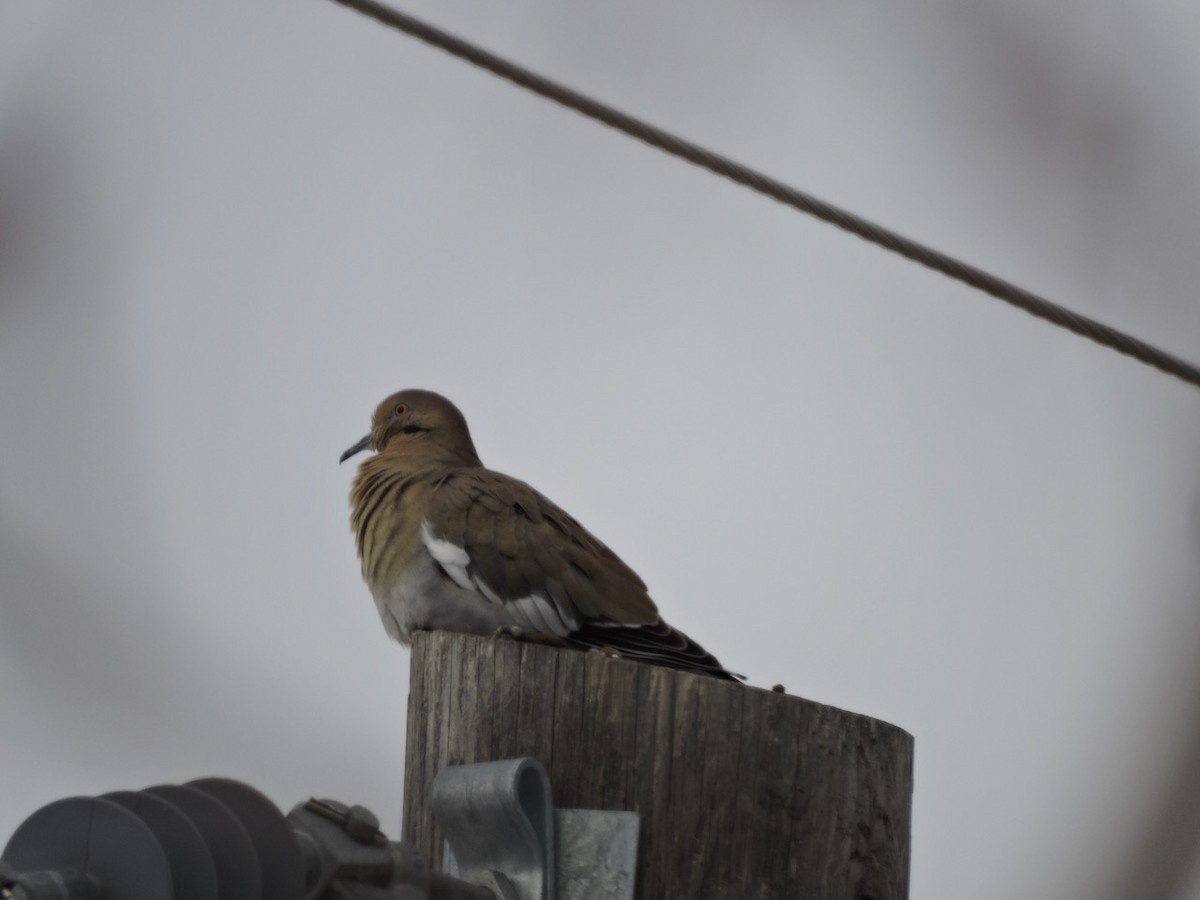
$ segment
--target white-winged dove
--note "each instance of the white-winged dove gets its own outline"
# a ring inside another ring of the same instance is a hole
[[[389,635],[407,645],[414,630],[435,629],[491,635],[499,631],[555,639],[579,648],[613,649],[626,658],[727,679],[735,678],[710,653],[662,620],[641,579],[601,542],[564,511],[523,482],[483,467],[462,414],[449,400],[433,392],[412,389],[392,394],[375,409],[370,432],[341,456],[342,461],[368,448],[377,452],[361,464],[351,490],[352,524],[364,575]]]

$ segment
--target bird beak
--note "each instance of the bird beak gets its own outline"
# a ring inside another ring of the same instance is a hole
[[[339,459],[339,464],[344,462],[349,458],[371,447],[373,434],[369,433],[344,452]]]

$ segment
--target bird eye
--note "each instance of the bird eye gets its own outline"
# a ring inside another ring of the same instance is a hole
[[[394,413],[396,416],[400,416],[408,412],[409,408],[408,403],[399,403],[395,408]]]

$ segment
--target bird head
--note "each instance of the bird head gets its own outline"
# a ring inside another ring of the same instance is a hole
[[[390,447],[435,452],[440,450],[439,456],[458,457],[457,462],[472,465],[480,465],[465,419],[460,411],[448,399],[434,392],[416,389],[408,389],[393,394],[379,404],[372,417],[371,430],[360,440],[343,453],[339,463],[365,450],[382,451]]]

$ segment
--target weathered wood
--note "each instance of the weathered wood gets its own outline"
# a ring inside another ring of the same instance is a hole
[[[433,776],[445,765],[526,756],[537,758],[549,772],[556,807],[636,810],[641,816],[638,882],[640,900],[711,898],[778,900],[905,900],[908,885],[913,742],[911,736],[893,725],[792,696],[579,651],[438,631],[413,636],[403,834],[440,867],[443,841],[432,821],[430,795]]]

